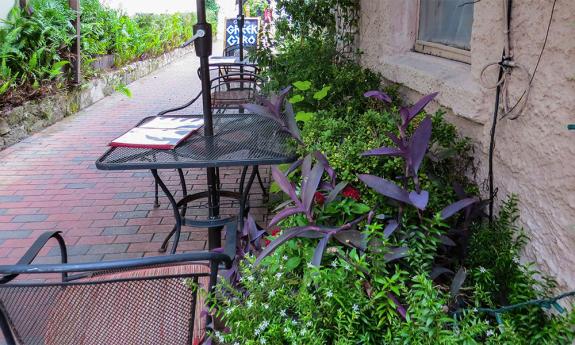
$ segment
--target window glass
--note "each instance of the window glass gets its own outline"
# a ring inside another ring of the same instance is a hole
[[[418,39],[422,41],[437,43],[461,49],[470,50],[470,45],[474,6],[472,0],[420,0],[420,10]]]

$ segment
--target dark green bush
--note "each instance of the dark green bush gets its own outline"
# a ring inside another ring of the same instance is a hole
[[[69,65],[71,49],[75,32],[70,22],[76,16],[69,8],[67,0],[30,0],[27,9],[13,8],[4,26],[0,27],[0,106],[9,103],[15,105],[25,100],[39,96],[53,89],[67,85],[66,65]],[[150,15],[140,15],[130,17],[121,12],[102,5],[99,0],[82,0],[81,5],[81,31],[82,69],[84,76],[89,78],[94,72],[91,68],[91,63],[101,55],[113,54],[116,68],[133,61],[159,55],[178,46],[192,36],[192,27],[196,21],[196,14]],[[208,2],[208,18],[216,32],[218,7],[213,0]]]

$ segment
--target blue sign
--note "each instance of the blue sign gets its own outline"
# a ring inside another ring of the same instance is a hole
[[[259,27],[259,18],[244,18],[243,37],[243,42],[244,46],[257,46]],[[225,46],[227,47],[239,44],[239,28],[238,24],[237,19],[234,18],[225,20],[226,25]]]

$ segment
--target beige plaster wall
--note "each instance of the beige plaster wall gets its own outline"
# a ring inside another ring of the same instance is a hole
[[[532,240],[525,253],[527,259],[537,261],[542,268],[557,278],[562,288],[575,288],[575,133],[566,129],[567,124],[575,122],[575,1],[558,0],[546,48],[532,86],[528,103],[521,117],[514,121],[502,119],[497,128],[495,158],[495,174],[499,201],[511,192],[520,196],[521,220]],[[448,118],[455,123],[463,134],[473,139],[478,169],[477,182],[482,184],[486,179],[490,123],[494,101],[494,91],[483,88],[479,82],[479,75],[485,65],[500,60],[503,43],[502,24],[503,11],[502,0],[485,0],[475,3],[471,59],[471,65],[412,52],[417,30],[418,0],[361,0],[360,47],[363,51],[362,64],[380,72],[391,82],[403,84],[406,95],[413,100],[422,94],[437,91],[441,93],[434,107],[440,106],[449,110]],[[514,0],[511,34],[514,60],[533,71],[542,46],[553,0]],[[509,87],[512,100],[521,94],[524,86],[520,73],[514,72]],[[498,75],[496,69],[487,73],[488,80],[494,81]]]
[[[2,20],[6,19],[10,11],[13,7],[15,4],[15,0],[14,1],[10,0],[3,0],[1,1],[0,2],[0,19]],[[1,23],[0,21],[0,26],[3,25],[2,21]]]

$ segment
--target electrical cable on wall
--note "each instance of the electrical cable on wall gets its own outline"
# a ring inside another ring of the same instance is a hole
[[[504,47],[501,60],[485,65],[480,74],[480,83],[487,89],[496,89],[494,111],[490,133],[488,173],[489,203],[489,221],[492,222],[493,216],[494,201],[497,191],[494,187],[494,173],[493,164],[495,145],[495,137],[501,99],[503,96],[503,113],[499,119],[507,118],[513,120],[517,119],[522,113],[527,103],[528,98],[533,81],[536,74],[546,47],[557,1],[555,0],[553,2],[544,40],[537,62],[532,74],[522,65],[514,61],[511,53],[510,42],[512,0],[503,0],[504,25]],[[524,74],[525,86],[521,95],[513,106],[509,106],[509,85],[511,74],[513,70],[518,70]],[[486,82],[484,77],[485,73],[490,67],[497,65],[499,68],[499,75],[496,83],[491,85]]]

